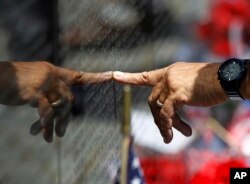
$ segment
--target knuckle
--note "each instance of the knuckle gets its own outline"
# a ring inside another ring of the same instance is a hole
[[[163,110],[162,108],[159,114],[159,117],[164,120],[167,119],[165,112]]]
[[[53,65],[50,63],[46,61],[40,61],[39,63],[44,66],[49,68],[53,68]]]
[[[153,101],[153,97],[151,96],[149,96],[147,102],[148,100],[148,104],[151,105],[152,105]]]
[[[166,82],[169,88],[168,90],[173,93],[177,91],[179,88],[179,84],[177,80],[176,82],[176,77],[172,75],[168,75],[167,79],[166,77]]]
[[[186,94],[185,96],[185,94],[181,92],[180,94],[179,92],[173,100],[177,107],[179,107],[187,103],[188,102],[188,98]]]
[[[78,71],[74,72],[73,76],[74,74],[74,79],[77,80],[81,80],[79,79],[85,78],[86,74],[83,72],[81,71]]]
[[[179,101],[183,104],[185,104],[186,103],[188,99],[186,95],[182,94],[179,96]]]
[[[145,71],[141,73],[141,80],[144,81],[142,82],[146,84],[149,80],[149,73],[146,71]]]
[[[170,85],[169,85],[171,89],[169,89],[173,92],[175,92],[179,89],[179,85],[176,83],[171,81],[174,81],[171,79],[168,80],[172,82],[169,82]]]
[[[45,75],[43,76],[43,80],[45,80],[53,77],[50,75],[54,75],[55,73],[56,67],[54,67],[54,65],[46,61],[38,61],[40,62],[36,62],[38,63],[38,67],[40,67],[40,68],[44,73]]]

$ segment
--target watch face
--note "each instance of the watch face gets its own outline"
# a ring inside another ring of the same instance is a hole
[[[225,80],[230,81],[237,79],[238,77],[241,72],[241,68],[239,64],[231,63],[230,64],[225,66],[222,71],[222,75]]]
[[[242,67],[240,63],[236,61],[232,60],[229,62],[228,62],[222,67],[220,73],[221,71],[221,76],[224,80],[228,81],[232,81],[237,79],[241,77],[242,73]]]

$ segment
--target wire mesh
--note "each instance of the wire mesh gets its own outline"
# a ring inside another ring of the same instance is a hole
[[[80,1],[79,0],[69,1],[59,0],[59,16],[60,34],[59,39],[61,52],[60,56],[63,62],[63,66],[78,69],[90,71],[106,71],[111,70],[138,71],[149,70],[170,64],[175,55],[180,43],[179,36],[184,33],[179,26],[174,13],[173,7],[176,6],[173,2],[165,1],[154,1],[150,0],[144,1],[131,0],[123,1],[94,1],[90,0]],[[118,168],[119,162],[121,138],[120,128],[121,118],[121,108],[122,86],[112,82],[100,85],[91,85],[82,89],[83,97],[84,118],[78,119],[76,123],[72,123],[65,138],[62,140],[62,183],[113,183],[115,174]],[[134,86],[133,91],[133,103],[135,109],[144,109],[146,113],[150,113],[146,102],[151,89],[146,87],[139,88]],[[135,118],[142,127],[142,133],[144,121],[143,115],[139,113]],[[74,126],[77,131],[70,130]],[[88,138],[89,134],[93,135]]]
[[[201,60],[200,54],[204,49],[197,40],[192,25],[207,16],[210,4],[208,0],[193,0],[187,1],[179,0],[92,0],[58,0],[58,34],[57,63],[65,67],[79,70],[97,72],[101,71],[116,70],[135,72],[164,67],[176,61],[183,60]],[[17,183],[32,183],[42,184],[47,183],[70,184],[94,184],[113,183],[120,163],[120,147],[122,136],[120,131],[122,103],[122,92],[123,86],[112,81],[102,84],[85,85],[71,88],[76,96],[76,102],[74,108],[75,116],[67,129],[66,134],[62,139],[56,139],[53,144],[45,144],[40,136],[32,137],[28,134],[29,125],[38,118],[34,110],[26,106],[14,108],[1,107],[0,140],[1,147],[0,156],[0,183],[12,184]],[[36,60],[40,59],[45,60],[52,58],[52,47],[51,28],[51,17],[47,15],[45,19],[38,19],[32,18],[37,7],[42,1],[32,1],[26,0],[21,3],[17,1],[9,4],[4,1],[0,1],[0,17],[8,16],[8,12],[20,11],[9,19],[0,18],[0,60]],[[147,131],[144,125],[153,122],[147,103],[147,98],[151,91],[150,87],[133,87],[132,97],[133,103],[132,122],[140,131],[138,136],[144,137]],[[162,151],[171,150],[176,153],[175,142],[167,146],[162,146],[162,140],[157,139],[153,140],[158,150],[137,146],[139,156],[155,156],[160,155]],[[31,30],[29,35],[25,33],[27,24]],[[218,109],[214,112],[221,114],[226,114]],[[183,141],[192,142],[191,138]],[[140,145],[139,141],[135,138],[136,143]],[[158,129],[154,134],[159,135]],[[20,48],[24,49],[16,52]],[[17,44],[16,48],[13,44]]]

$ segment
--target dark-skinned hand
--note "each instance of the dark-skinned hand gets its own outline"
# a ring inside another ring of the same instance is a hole
[[[0,69],[1,73],[0,82],[0,86],[1,92],[0,103],[6,105],[18,105],[29,104],[34,107],[38,107],[38,112],[40,117],[39,120],[32,125],[30,130],[31,134],[36,135],[41,131],[44,139],[48,142],[53,142],[53,137],[54,129],[57,136],[62,137],[65,133],[69,121],[69,116],[72,104],[73,96],[70,90],[70,85],[81,85],[89,83],[101,83],[112,79],[112,72],[96,73],[81,72],[55,66],[47,62],[0,62]],[[55,127],[54,124],[54,119],[55,121]]]

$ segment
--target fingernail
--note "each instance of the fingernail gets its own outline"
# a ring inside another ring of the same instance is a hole
[[[114,73],[113,71],[113,76],[116,78],[124,78],[122,77],[126,74],[123,72],[119,71],[115,71]]]
[[[163,138],[164,143],[169,144],[170,143],[172,139],[170,138],[171,139]]]

